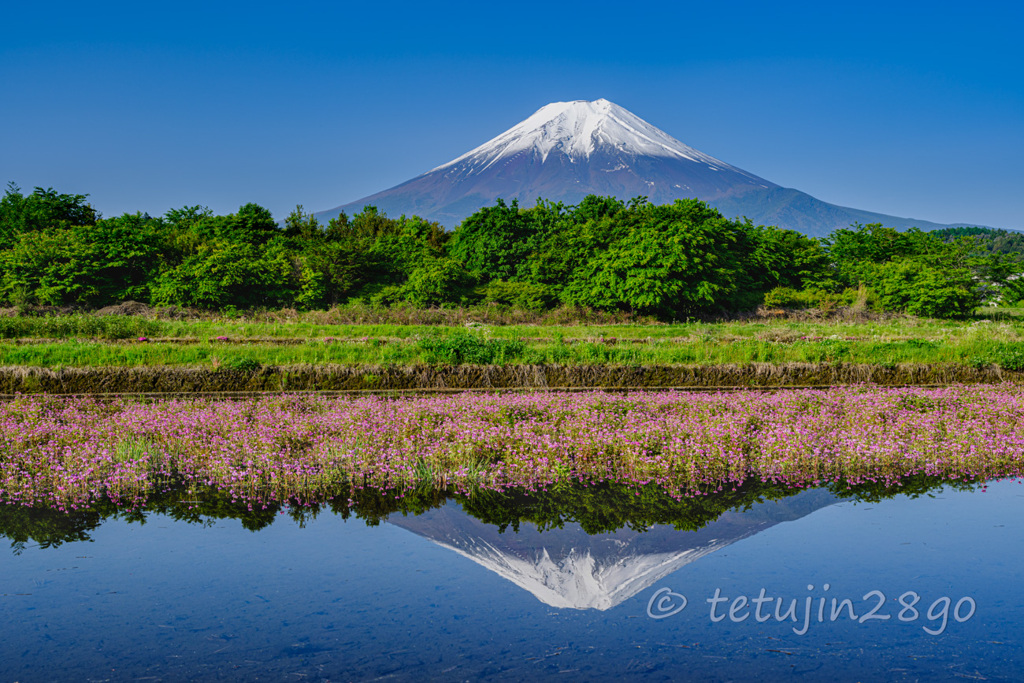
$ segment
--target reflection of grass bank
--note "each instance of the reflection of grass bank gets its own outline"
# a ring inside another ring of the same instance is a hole
[[[67,368],[59,370],[19,367],[0,368],[0,394],[13,395],[18,393],[85,394],[125,393],[136,394],[173,394],[305,391],[376,392],[423,390],[502,389],[608,389],[827,386],[862,383],[892,386],[996,383],[1021,377],[1020,373],[1005,371],[996,366],[972,366],[950,363],[941,364],[765,363],[717,365],[629,365],[607,364],[569,365],[396,365],[374,366],[310,365],[275,367],[261,367],[257,360],[246,366],[245,359],[224,361],[218,368],[154,367]]]
[[[677,498],[701,496],[763,483],[799,488],[832,484],[850,486],[887,485],[925,476],[972,481],[1024,473],[1024,400],[1019,389],[1009,386],[890,390],[859,386],[825,391],[709,393],[662,392],[614,394],[597,392],[340,399],[289,395],[239,401],[211,400],[135,401],[23,397],[0,404],[0,499],[14,503],[72,508],[89,505],[104,497],[139,503],[168,485],[183,483],[190,491],[211,485],[248,504],[329,498],[343,485],[392,493],[398,497],[441,488],[458,491],[554,490],[569,485],[621,484],[639,492],[652,485]]]

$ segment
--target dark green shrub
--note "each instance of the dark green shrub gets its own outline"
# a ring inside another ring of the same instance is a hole
[[[494,280],[477,290],[484,303],[495,303],[506,307],[535,311],[551,308],[557,300],[556,293],[552,287],[542,284],[526,282],[507,282],[503,280]]]
[[[262,364],[258,361],[254,359],[245,357],[236,357],[227,359],[221,363],[221,367],[227,370],[246,373],[253,373],[258,371],[262,368]]]
[[[996,352],[994,362],[1004,369],[1015,372],[1020,372],[1024,371],[1024,349],[1014,346],[1007,346]]]
[[[450,364],[474,364],[481,365],[506,363],[520,359],[526,350],[526,345],[518,339],[486,339],[482,335],[465,332],[458,332],[450,336],[442,338],[431,338],[420,340],[419,346],[426,356],[427,362]]]
[[[765,306],[771,308],[794,309],[808,309],[817,307],[821,299],[821,293],[814,290],[798,290],[788,287],[776,287],[765,294],[764,301]]]
[[[100,316],[77,314],[73,315],[34,317],[23,316],[11,317],[0,317],[0,338],[53,338],[57,339],[76,338],[125,339],[160,336],[164,326],[160,321],[135,316],[119,315]]]

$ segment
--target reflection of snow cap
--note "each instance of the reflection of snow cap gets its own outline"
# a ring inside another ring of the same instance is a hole
[[[796,519],[835,502],[836,498],[825,490],[811,490],[781,501],[756,503],[746,512],[728,512],[698,531],[680,531],[667,526],[656,526],[645,532],[624,529],[612,534],[587,535],[578,524],[567,523],[561,528],[540,532],[531,523],[523,523],[518,533],[508,531],[501,533],[494,527],[469,516],[454,502],[416,517],[393,517],[389,522],[424,537],[469,559],[526,590],[546,604],[558,608],[607,610],[625,601],[688,564],[719,549],[785,521]]]
[[[574,548],[566,555],[556,560],[551,558],[546,548],[540,548],[532,562],[501,550],[483,541],[473,548],[465,549],[438,541],[441,546],[449,548],[487,568],[528,591],[544,603],[557,608],[591,609],[606,610],[624,601],[689,563],[730,543],[725,542],[675,553],[628,555],[611,562],[598,562],[588,549],[580,551]]]

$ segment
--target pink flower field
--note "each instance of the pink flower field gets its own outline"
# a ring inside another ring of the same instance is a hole
[[[384,488],[398,497],[414,486],[431,485],[459,491],[521,487],[537,490],[564,483],[611,482],[662,487],[673,496],[705,495],[754,480],[794,487],[873,482],[896,485],[909,476],[922,474],[972,481],[1020,476],[1024,470],[1024,390],[1008,385],[889,389],[861,386],[822,390],[696,393],[686,392],[475,394],[389,398],[379,397],[335,398],[312,395],[279,395],[240,400],[139,400],[24,396],[0,404],[0,500],[12,504],[75,509],[105,496],[131,505],[145,500],[148,493],[173,486],[216,487],[243,501],[325,500],[351,485]]]

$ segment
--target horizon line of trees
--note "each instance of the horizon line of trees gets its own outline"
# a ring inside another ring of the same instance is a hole
[[[352,217],[342,214],[323,225],[299,205],[279,226],[268,210],[252,202],[227,215],[216,215],[202,206],[187,206],[156,217],[138,213],[103,219],[80,195],[39,188],[27,195],[11,182],[0,202],[0,304],[10,306],[52,305],[96,308],[131,300],[157,305],[217,310],[291,307],[314,310],[357,300],[376,305],[442,306],[487,303],[537,310],[563,305],[653,315],[663,319],[749,310],[762,304],[790,308],[865,303],[879,309],[932,317],[962,317],[995,298],[1011,304],[1024,297],[1023,235],[978,227],[926,232],[856,224],[819,240],[793,230],[728,219],[696,198],[655,206],[642,196],[627,202],[591,194],[574,207],[542,200],[529,210],[501,200],[472,214],[452,231],[418,216],[390,218],[370,205]]]

